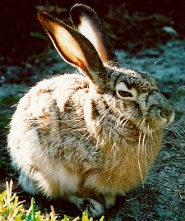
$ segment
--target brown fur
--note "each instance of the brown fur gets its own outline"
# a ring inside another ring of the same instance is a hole
[[[150,74],[133,71],[125,67],[118,62],[112,49],[109,50],[109,41],[101,26],[96,25],[95,21],[99,20],[95,12],[89,7],[82,5],[75,5],[71,11],[72,19],[83,18],[75,21],[75,27],[80,30],[82,34],[76,30],[67,26],[60,21],[43,12],[38,15],[42,25],[51,38],[60,55],[68,62],[79,67],[85,76],[77,74],[67,74],[42,81],[30,90],[20,101],[10,124],[11,128],[8,138],[8,144],[13,163],[20,173],[19,181],[25,190],[32,194],[41,193],[49,197],[63,197],[74,203],[82,210],[87,206],[92,216],[100,216],[104,211],[103,207],[108,208],[114,204],[116,195],[122,195],[141,182],[152,164],[161,146],[163,129],[167,125],[173,120],[173,110],[169,103],[158,91],[157,84]],[[83,35],[83,30],[80,29],[81,22],[87,22],[91,30],[94,26],[95,40],[100,42],[101,51],[94,45]],[[105,46],[102,40],[103,36],[106,40]]]

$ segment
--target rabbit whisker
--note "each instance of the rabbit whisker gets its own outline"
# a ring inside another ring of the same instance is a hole
[[[154,62],[153,66],[154,66],[159,62],[165,58],[161,58],[159,59],[155,62]]]
[[[131,116],[131,114],[128,116],[128,118],[125,118],[123,120],[124,123],[123,124],[122,123],[120,124],[121,127],[124,128],[127,124]],[[125,122],[124,122],[125,121]],[[122,125],[121,125],[122,124]]]
[[[86,133],[82,135],[79,141],[79,145],[83,139],[87,134],[88,136],[88,132],[86,132]],[[86,139],[87,141],[87,138]]]
[[[142,121],[144,120],[142,119],[141,119],[137,122],[136,126],[138,126],[141,122]]]
[[[184,134],[185,136],[185,131],[182,125],[178,124],[177,123],[175,128],[177,135],[178,133],[179,141],[180,139],[183,143],[185,141]]]
[[[145,126],[146,120],[144,117],[140,124],[140,131],[142,132]]]
[[[180,134],[181,132],[183,136],[185,133],[185,124],[181,123],[182,122],[178,122],[174,125],[179,129]]]
[[[144,181],[141,168],[140,159],[141,145],[141,141],[142,143],[144,142],[142,141],[141,140],[142,136],[142,134],[140,131],[139,138],[138,151],[138,165],[141,179],[141,181],[144,189]]]
[[[89,134],[86,139],[86,142],[93,134],[93,132],[89,132],[91,133],[87,132],[87,134]]]
[[[179,123],[174,123],[176,124],[171,125],[172,129],[168,128],[165,129],[172,131],[176,137],[177,137],[180,144],[182,147],[182,143],[180,143],[185,141],[183,140],[185,140],[183,136],[185,133],[184,125]]]
[[[106,115],[110,110],[112,108],[109,107],[108,109],[104,111],[99,121],[100,122],[103,120]]]
[[[172,96],[170,100],[172,100],[175,96],[178,92],[179,94],[179,91],[185,88],[185,85],[181,85],[183,86],[180,86]]]

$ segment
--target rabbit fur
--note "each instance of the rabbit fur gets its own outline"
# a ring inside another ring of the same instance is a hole
[[[169,103],[158,90],[157,83],[150,74],[143,72],[137,72],[124,66],[117,60],[116,56],[102,25],[94,10],[87,6],[77,3],[71,10],[71,17],[73,24],[73,29],[45,12],[39,12],[38,17],[44,29],[48,34],[57,50],[65,61],[77,67],[83,74],[66,74],[42,81],[32,88],[19,102],[10,124],[10,132],[8,136],[8,146],[13,163],[20,173],[19,182],[24,190],[34,195],[41,193],[50,198],[60,197],[68,200],[73,203],[82,211],[87,207],[91,216],[96,217],[102,215],[104,211],[115,204],[116,195],[123,195],[142,181],[154,161],[161,146],[163,134],[163,129],[173,121],[173,110]]]

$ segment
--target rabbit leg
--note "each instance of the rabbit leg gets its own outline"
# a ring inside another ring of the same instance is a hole
[[[97,201],[93,199],[86,197],[79,197],[76,195],[71,195],[73,196],[69,196],[69,201],[74,204],[82,211],[84,211],[87,207],[88,211],[88,214],[93,217],[98,217],[104,214],[104,206]]]
[[[39,191],[38,191],[34,181],[32,180],[34,179],[32,179],[23,172],[21,171],[19,178],[19,183],[25,191],[33,195],[35,195],[39,194]]]

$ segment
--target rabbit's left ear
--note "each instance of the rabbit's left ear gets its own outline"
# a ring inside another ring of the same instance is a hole
[[[85,75],[89,78],[94,85],[96,90],[101,93],[106,90],[106,70],[96,50],[90,41],[83,35],[76,30],[68,26],[58,19],[55,18],[49,14],[45,12],[39,12],[38,17],[44,29],[48,34],[57,50],[64,60],[71,64],[76,66],[82,70]]]
[[[103,63],[105,63],[109,61],[117,61],[114,50],[111,44],[102,24],[95,11],[91,8],[85,5],[81,4],[75,4],[71,9],[71,19],[73,23],[73,26],[79,30],[82,34],[86,36],[94,46],[96,49]]]

